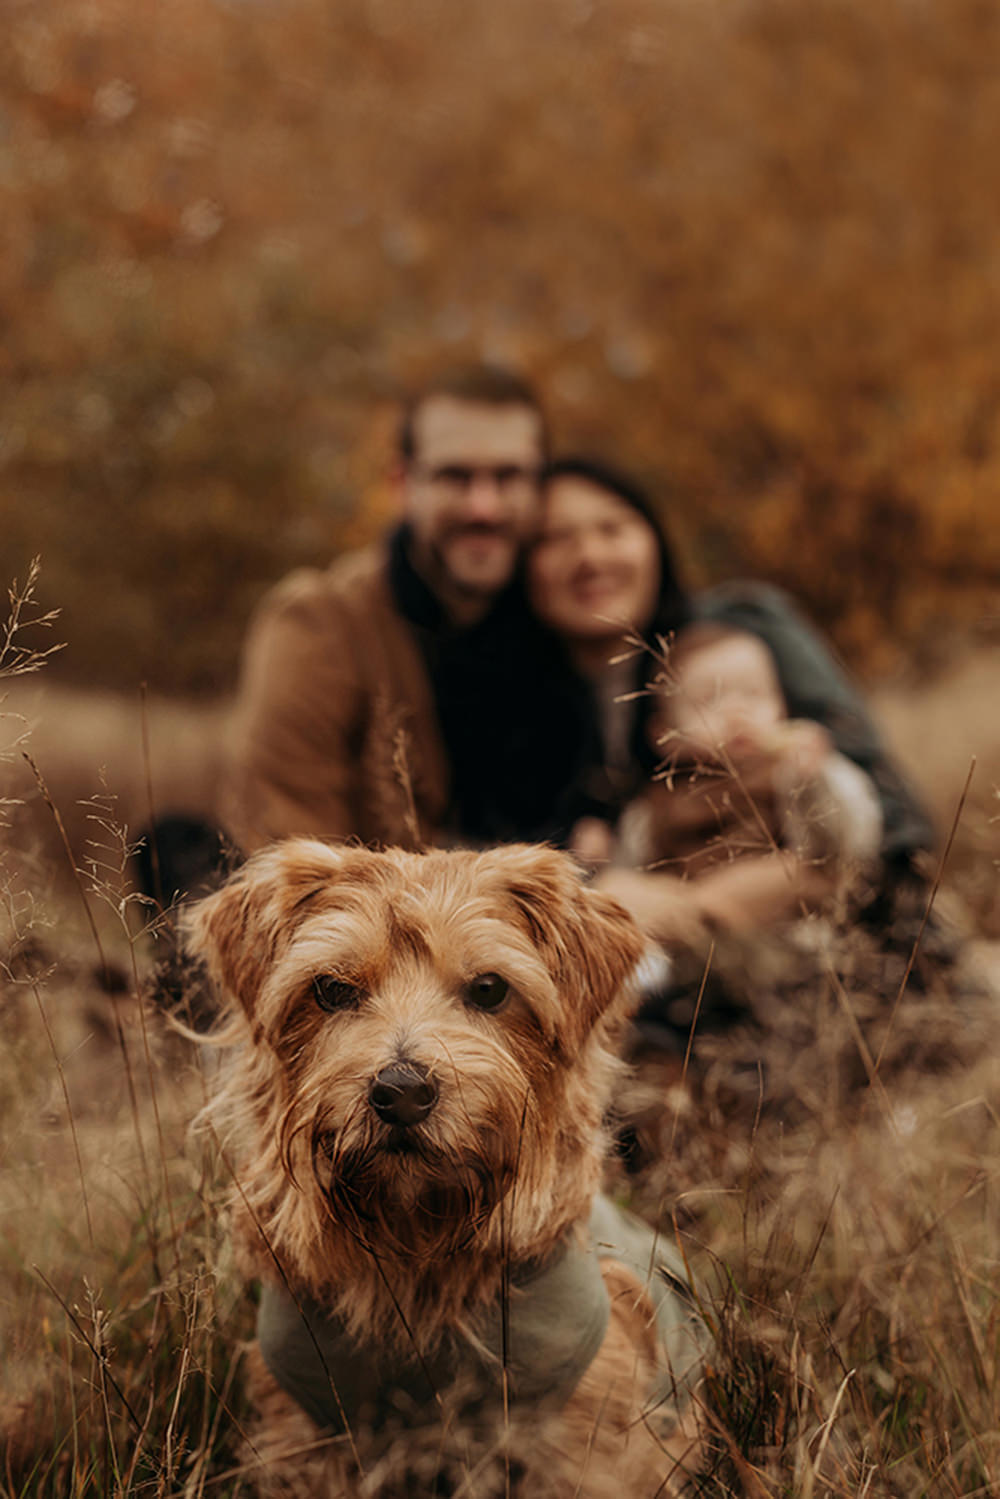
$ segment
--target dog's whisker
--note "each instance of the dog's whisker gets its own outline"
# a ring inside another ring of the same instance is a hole
[[[294,1104],[289,1104],[280,1122],[278,1132],[279,1158],[290,1182],[296,1187],[300,1186],[295,1169],[294,1150],[296,1142],[302,1135],[306,1124],[302,1121],[295,1122]]]

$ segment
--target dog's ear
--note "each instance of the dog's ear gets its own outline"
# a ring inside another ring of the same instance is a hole
[[[312,839],[291,839],[262,850],[241,867],[220,890],[196,903],[184,918],[185,947],[204,961],[216,983],[252,1017],[263,981],[277,955],[295,929],[312,896],[325,889],[344,863],[345,851]]]
[[[598,1019],[615,1006],[618,1013],[625,1014],[630,1000],[628,984],[647,945],[634,920],[614,898],[584,885],[578,868],[569,856],[547,848],[513,846],[483,857],[496,857],[514,904],[557,985],[565,1010],[555,1042],[571,1056],[577,1053]]]

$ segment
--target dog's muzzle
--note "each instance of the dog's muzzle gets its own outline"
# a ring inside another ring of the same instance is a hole
[[[435,1107],[439,1094],[438,1085],[428,1069],[419,1063],[407,1061],[392,1064],[382,1069],[371,1081],[368,1092],[369,1104],[383,1122],[390,1125],[409,1127],[422,1122]]]

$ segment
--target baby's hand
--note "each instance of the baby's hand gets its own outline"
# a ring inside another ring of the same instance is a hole
[[[585,864],[590,865],[607,863],[614,856],[615,840],[611,827],[605,822],[595,817],[583,817],[577,821],[571,832],[569,842],[569,851]]]
[[[788,720],[776,729],[775,758],[785,777],[793,784],[806,782],[818,775],[833,748],[829,732],[821,725],[811,720]]]

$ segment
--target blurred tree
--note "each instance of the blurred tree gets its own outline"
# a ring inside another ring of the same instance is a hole
[[[609,449],[650,477],[694,580],[751,572],[794,588],[857,664],[876,670],[931,649],[947,630],[997,625],[1000,531],[996,524],[1000,201],[988,186],[1000,148],[1000,10],[979,1],[751,0],[727,8],[667,0],[476,0],[457,11],[442,0],[270,0],[135,6],[123,0],[11,0],[0,67],[0,164],[7,248],[0,262],[0,511],[8,576],[42,552],[46,601],[62,604],[69,647],[57,665],[78,680],[208,692],[229,682],[248,609],[272,577],[378,531],[390,513],[382,474],[392,393],[430,365],[476,355],[517,362],[545,385],[561,442]]]

